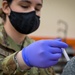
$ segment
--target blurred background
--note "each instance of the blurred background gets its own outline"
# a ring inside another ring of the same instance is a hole
[[[37,41],[37,40],[44,39],[51,39],[62,38],[62,41],[66,42],[69,46],[66,50],[70,58],[74,56],[75,54],[75,0],[44,0],[43,4],[43,8],[41,12],[41,24],[38,30],[31,34],[29,36]],[[64,57],[64,56],[60,59],[58,64],[54,66],[54,68],[56,72],[56,73],[60,75],[64,67],[67,62],[65,58]],[[1,0],[0,1],[0,8],[1,6]],[[1,20],[0,18],[0,22],[1,24]]]
[[[41,16],[42,14],[41,20],[41,24],[39,29],[35,32],[30,35],[33,39],[37,40],[44,39],[51,39],[62,38],[62,41],[66,42],[69,46],[66,50],[70,58],[73,58],[71,57],[75,56],[75,0],[44,0],[43,4],[43,8],[41,14],[42,12]],[[64,56],[59,60],[59,63],[58,64],[54,66],[54,68],[56,72],[56,73],[60,75],[61,74],[64,67],[67,62]]]

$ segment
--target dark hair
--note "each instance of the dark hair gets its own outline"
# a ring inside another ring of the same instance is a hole
[[[5,22],[6,18],[6,14],[3,12],[1,8],[0,9],[0,16]],[[10,5],[11,4],[13,0],[4,0],[2,1],[7,1],[8,5]]]
[[[0,7],[0,16],[5,22],[6,20],[6,15],[2,10]],[[13,0],[4,0],[2,1],[7,1],[8,5],[10,5],[11,4]],[[43,3],[43,0],[42,1]]]
[[[11,5],[12,0],[6,0],[10,6],[10,3]]]

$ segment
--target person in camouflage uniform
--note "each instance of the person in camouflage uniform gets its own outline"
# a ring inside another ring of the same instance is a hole
[[[39,60],[41,58],[37,57],[37,59],[34,60],[34,56],[33,59],[31,60],[32,62],[35,61],[34,65],[33,63],[32,64],[29,62],[27,61],[26,57],[24,57],[26,55],[24,53],[25,50],[23,50],[30,47],[30,49],[27,50],[28,51],[31,50],[31,48],[33,48],[32,51],[30,51],[29,55],[31,55],[33,53],[33,55],[36,53],[37,54],[38,52],[40,50],[39,47],[41,47],[42,45],[41,46],[38,46],[40,44],[40,41],[36,42],[32,39],[27,36],[27,34],[31,33],[32,32],[35,31],[38,28],[38,25],[39,25],[39,17],[40,17],[41,6],[42,7],[42,0],[3,0],[3,2],[2,2],[2,9],[0,9],[0,16],[1,16],[1,18],[3,18],[3,21],[2,24],[0,24],[0,75],[55,75],[55,73],[52,67],[51,66],[55,65],[58,62],[58,60],[61,57],[62,51],[61,51],[61,48],[66,48],[67,47],[67,44],[64,43],[58,40],[54,40],[53,41],[51,40],[51,42],[53,42],[53,46],[52,47],[54,46],[54,44],[55,44],[56,48],[54,49],[55,52],[53,53],[53,56],[54,54],[59,53],[58,55],[60,55],[58,58],[56,54],[55,58],[52,57],[50,57],[52,59],[52,58],[55,59],[53,61],[49,61],[49,62],[53,62],[48,65],[47,65],[48,61],[46,61],[45,65],[42,65],[44,62],[42,64],[40,63],[40,60]],[[19,29],[17,29],[18,27],[16,29],[15,24],[17,25],[17,24],[19,24],[19,27],[20,25],[23,25],[23,22],[24,22],[25,25],[28,24],[28,27],[26,26],[23,27],[22,29],[24,29],[24,30],[19,30]],[[43,59],[45,61],[44,59],[45,59],[46,55],[44,53],[43,56],[41,56]],[[39,16],[39,17],[36,17],[36,16],[35,14],[34,11],[36,11],[37,16]],[[38,47],[37,48],[35,48],[36,45],[34,44],[39,43],[37,44]],[[27,14],[29,14],[31,17],[28,18]],[[18,11],[14,13],[12,10],[13,9],[14,11]],[[33,12],[30,13],[27,13],[27,12],[33,11]],[[54,42],[59,43],[59,45],[54,43]],[[39,60],[38,63],[36,62],[36,60]],[[26,16],[27,16],[28,20],[26,20]],[[32,25],[33,24],[34,26],[33,27],[29,25]],[[36,52],[34,52],[35,51],[34,48],[36,49]],[[14,10],[15,8],[18,10]],[[11,9],[11,13],[9,13]],[[21,13],[17,13],[17,12],[21,12]],[[42,41],[46,41],[46,40],[42,40]],[[19,8],[16,8],[18,6]],[[18,23],[17,23],[17,20],[18,20]],[[42,54],[39,54],[39,56]],[[35,55],[35,57],[38,55]],[[32,56],[30,56],[30,59]],[[26,13],[24,14],[25,11]],[[34,10],[33,8],[35,8]],[[30,14],[32,14],[31,16]],[[11,16],[9,16],[10,14]],[[34,19],[32,20],[32,18]],[[36,26],[34,24],[36,24]],[[29,29],[29,31],[27,31]],[[32,45],[34,45],[33,47]],[[45,56],[44,58],[43,56]],[[23,11],[23,12],[20,11]],[[18,17],[19,14],[19,17]],[[32,46],[32,47],[29,46]],[[32,7],[34,7],[32,8]],[[15,15],[15,14],[17,14]],[[32,15],[34,15],[32,16]],[[17,16],[15,17],[15,16]],[[17,20],[16,19],[17,18]],[[9,19],[11,19],[9,20]],[[34,21],[32,22],[32,21]],[[43,44],[43,45],[45,45]],[[38,48],[38,50],[37,49]],[[52,51],[52,50],[50,49]],[[16,6],[15,5],[16,5]],[[15,6],[15,7],[14,6]],[[23,14],[22,13],[23,13]],[[22,15],[21,14],[22,14]],[[21,15],[21,16],[20,15]],[[23,16],[22,16],[23,15]],[[9,16],[9,17],[8,17]],[[25,16],[25,17],[24,17]],[[34,17],[33,17],[34,16]],[[17,18],[18,17],[18,18]],[[22,18],[23,18],[23,19]],[[22,19],[22,20],[21,19]],[[23,19],[24,19],[24,20]],[[23,20],[23,21],[22,20]],[[26,20],[26,21],[25,20]],[[25,22],[24,21],[25,21]],[[27,28],[26,28],[27,27]],[[24,29],[25,28],[25,29]],[[51,44],[52,44],[52,43]],[[42,49],[43,50],[43,49]],[[34,50],[34,51],[33,50]],[[47,52],[47,51],[46,51]],[[39,52],[40,53],[40,52]],[[24,55],[24,56],[23,56]],[[48,57],[47,58],[48,58]],[[57,58],[56,57],[57,57]],[[56,62],[55,62],[56,61]],[[29,64],[28,63],[29,63]],[[36,64],[37,63],[37,64]],[[39,63],[39,64],[38,64]],[[31,65],[30,65],[31,64]],[[40,65],[41,64],[41,65]],[[32,66],[31,66],[32,65]]]

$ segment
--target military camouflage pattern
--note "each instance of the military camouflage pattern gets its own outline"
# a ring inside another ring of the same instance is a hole
[[[0,25],[0,75],[55,75],[53,68],[49,68],[45,69],[39,68],[34,67],[29,70],[27,70],[23,71],[23,72],[18,69],[16,64],[13,58],[14,58],[15,54],[19,51],[24,47],[32,43],[33,42],[35,41],[30,38],[26,36],[26,37],[23,44],[20,45],[14,42],[6,33],[3,27],[3,25]]]

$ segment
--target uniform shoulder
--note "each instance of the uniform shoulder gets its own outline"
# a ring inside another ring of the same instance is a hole
[[[24,46],[27,46],[32,43],[36,41],[31,38],[27,36],[26,37],[24,42]]]
[[[36,41],[28,36],[26,36],[26,40],[32,43],[33,42],[34,42]]]

